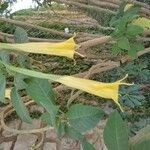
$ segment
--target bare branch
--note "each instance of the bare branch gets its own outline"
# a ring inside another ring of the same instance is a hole
[[[68,38],[74,36],[71,34],[67,34],[61,31],[59,31],[55,30],[42,27],[37,25],[32,25],[34,24],[27,23],[20,21],[10,19],[6,18],[1,18],[0,16],[0,21],[5,22],[6,22],[20,26],[25,27],[37,29],[51,34],[58,35],[65,38]]]
[[[86,9],[95,10],[101,12],[103,12],[111,14],[115,14],[117,13],[113,11],[108,9],[103,8],[96,6],[88,5],[81,3],[71,1],[65,0],[54,0],[55,2],[64,3],[68,5],[72,5],[78,8],[82,9]]]

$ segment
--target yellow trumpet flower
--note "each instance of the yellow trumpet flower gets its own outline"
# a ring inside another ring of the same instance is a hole
[[[16,43],[14,44],[0,43],[0,49],[15,50],[20,52],[24,52],[40,54],[46,54],[50,55],[63,56],[73,59],[74,54],[75,52],[75,48],[76,50],[77,46],[74,40],[74,37],[71,38],[63,42],[57,43],[41,42],[36,42],[26,43],[16,44]]]
[[[124,80],[129,76],[127,75],[122,79],[112,83],[106,83],[95,81],[92,80],[79,78],[71,76],[64,76],[60,75],[48,74],[31,70],[17,67],[12,66],[5,63],[1,61],[0,62],[1,63],[6,66],[6,68],[12,71],[23,74],[29,76],[43,79],[47,79],[53,81],[58,82],[67,86],[81,90],[97,96],[104,98],[111,99],[118,105],[122,112],[123,110],[121,106],[118,101],[119,93],[119,86],[122,85],[134,85],[129,83],[121,82]]]
[[[119,85],[133,85],[131,84],[130,84],[122,82],[123,80],[127,78],[128,75],[127,74],[124,78],[113,83],[104,83],[96,81],[85,79],[79,78],[68,76],[62,77],[57,80],[56,81],[63,84],[73,88],[79,89],[83,91],[87,92],[94,95],[109,99],[111,99],[118,105],[122,112],[123,110],[121,106],[118,101],[119,93]]]

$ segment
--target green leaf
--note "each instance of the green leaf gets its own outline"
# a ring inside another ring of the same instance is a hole
[[[5,90],[6,84],[6,80],[5,76],[1,73],[0,74],[0,102],[4,103],[5,101]]]
[[[126,4],[125,4],[123,1],[120,5],[119,9],[117,11],[115,16],[113,16],[109,23],[111,27],[112,26],[116,26],[118,21],[122,16],[123,18],[124,12],[124,8]]]
[[[137,56],[137,50],[133,48],[132,47],[129,51],[128,49],[128,55],[132,57],[132,58],[136,58]]]
[[[15,86],[18,90],[22,90],[26,88],[26,86],[24,82],[24,78],[25,79],[29,77],[18,73],[16,73],[14,77],[14,82]]]
[[[69,124],[75,129],[80,132],[84,132],[91,129],[95,127],[96,125],[100,120],[104,114],[104,112],[98,108],[93,106],[89,106],[81,104],[74,104],[76,105],[72,105],[69,109],[67,113],[68,118],[69,120]]]
[[[117,43],[113,44],[112,48],[112,52],[113,54],[117,54],[121,51],[120,48],[119,48]]]
[[[65,130],[67,135],[71,138],[75,140],[83,141],[84,140],[84,136],[78,131],[72,127],[67,125],[66,126]]]
[[[132,21],[133,19],[137,17],[141,8],[140,6],[132,6],[134,7],[130,7],[126,12],[125,10],[125,14],[124,17],[128,18],[128,22]]]
[[[9,54],[10,56],[9,52],[3,51],[0,52],[0,57],[3,62],[8,63],[10,62],[10,58]]]
[[[121,37],[123,38],[119,38],[118,41],[118,47],[122,49],[129,50],[130,50],[130,45],[129,40],[125,37]]]
[[[56,129],[57,135],[58,137],[62,137],[65,133],[66,122],[61,122],[61,120],[59,120],[57,130]]]
[[[144,48],[143,44],[136,42],[132,43],[131,44],[131,48],[128,52],[128,55],[132,57],[132,58],[136,58],[137,56],[137,52],[141,50],[144,50]]]
[[[28,111],[21,99],[20,95],[18,93],[16,88],[14,87],[11,92],[11,98],[12,104],[16,111],[18,115],[23,121],[28,123],[32,123],[32,119],[31,119]]]
[[[85,140],[82,142],[82,146],[83,150],[94,150],[96,149],[92,146],[94,145],[92,145],[88,142]]]
[[[131,87],[127,87],[125,88],[126,87],[121,87],[119,91],[119,92],[121,95],[120,100],[123,104],[133,108],[136,106],[142,105],[141,104],[141,102],[144,101],[145,98],[140,91],[140,86],[135,84],[136,85],[129,86]]]
[[[131,44],[131,49],[136,49],[136,51],[140,51],[145,49],[143,44],[139,42],[135,42]]]
[[[26,31],[22,28],[21,27],[17,27],[14,33],[14,39],[16,43],[24,43],[29,42],[28,36]]]
[[[116,29],[119,29],[117,30],[121,33],[119,34],[124,34],[126,30],[127,22],[128,24],[128,19],[124,17],[120,18],[116,26]]]
[[[95,148],[88,142],[87,141],[83,135],[78,131],[72,127],[67,125],[66,126],[66,130],[65,130],[67,135],[71,138],[75,140],[79,140],[81,142],[83,150],[95,150]]]
[[[138,35],[142,33],[143,33],[143,28],[139,26],[135,25],[128,25],[126,35],[129,37],[133,37]]]
[[[56,116],[58,109],[58,105],[57,107],[54,103],[55,99],[54,98],[54,94],[52,90],[51,84],[47,81],[49,80],[35,78],[31,78],[27,80],[25,80],[26,85],[27,83],[26,90],[27,92],[35,102],[43,106],[47,111],[50,115],[50,118],[53,126],[56,127]]]
[[[50,118],[50,115],[47,111],[46,113],[43,113],[41,117],[41,120],[47,124],[52,126],[52,122]]]
[[[112,113],[109,118],[105,127],[104,132],[104,141],[108,149],[109,150],[129,150],[128,135],[126,124],[124,123],[121,117],[117,111],[116,111]]]
[[[44,99],[44,100],[49,102],[49,103],[53,105],[54,103],[55,105],[55,96],[51,85],[47,79],[30,78],[29,78],[24,80],[24,82],[30,87],[26,87],[27,89],[27,93],[28,91],[30,95],[31,94],[33,98],[40,102],[41,101]],[[29,91],[29,89],[35,90],[31,92],[32,91]]]
[[[148,150],[150,146],[150,125],[148,125],[148,126],[140,130],[137,134],[137,135],[131,138],[130,139],[130,149],[133,150]]]
[[[147,139],[145,140],[140,143],[139,143],[133,148],[130,150],[148,150],[150,147],[150,139]]]

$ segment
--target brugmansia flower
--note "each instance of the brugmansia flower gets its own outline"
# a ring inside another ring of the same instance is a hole
[[[17,67],[12,66],[8,65],[1,61],[0,62],[0,63],[4,64],[9,70],[19,73],[29,76],[39,78],[46,79],[61,83],[67,86],[78,89],[103,98],[111,99],[118,105],[122,112],[123,110],[121,106],[118,101],[119,93],[119,86],[122,85],[132,85],[124,82],[121,82],[129,76],[127,75],[122,79],[112,83],[105,83],[91,80],[85,79],[69,76],[63,76],[59,75],[49,74],[44,73],[31,70]]]
[[[127,78],[128,75],[127,75],[122,79],[112,83],[105,83],[91,80],[79,78],[68,76],[62,77],[57,80],[56,81],[73,88],[79,89],[81,90],[97,96],[109,99],[111,99],[118,105],[122,112],[123,110],[121,106],[118,101],[119,93],[119,85],[132,85],[127,83],[122,82],[123,80]]]
[[[63,42],[57,43],[41,42],[22,43],[20,44],[14,44],[0,43],[0,49],[15,50],[20,52],[24,52],[40,54],[46,54],[50,55],[63,56],[73,59],[73,58],[75,51],[75,50],[77,46],[74,40],[74,37],[71,38]]]

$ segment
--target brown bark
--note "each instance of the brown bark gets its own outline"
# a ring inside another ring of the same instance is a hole
[[[104,2],[106,1],[102,2],[104,1],[95,0],[91,0],[89,1],[92,5],[93,4],[97,6],[108,8],[119,8],[119,5],[109,2]]]
[[[87,10],[91,9],[89,10],[95,10],[101,12],[103,12],[111,14],[115,14],[117,13],[113,11],[108,9],[103,8],[96,6],[88,5],[81,3],[71,1],[65,0],[53,0],[56,2],[61,3],[65,3],[67,5],[71,5],[81,9],[89,9]]]
[[[3,40],[1,41],[5,40],[9,43],[14,43],[14,36],[12,34],[8,34],[6,33],[0,32],[0,40]],[[29,37],[29,41],[32,42],[60,42],[63,40],[49,39],[37,38]]]
[[[27,23],[20,21],[10,19],[6,18],[1,18],[0,16],[0,21],[9,23],[24,27],[32,28],[40,30],[54,35],[58,35],[65,38],[68,38],[74,36],[71,34],[67,34],[61,31],[59,31],[52,29],[45,28],[37,25],[32,25],[34,24]]]

